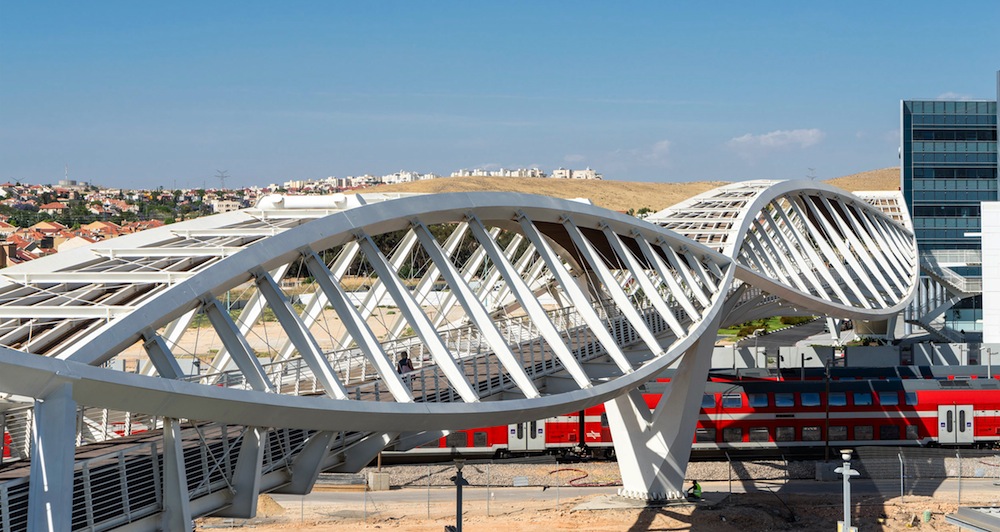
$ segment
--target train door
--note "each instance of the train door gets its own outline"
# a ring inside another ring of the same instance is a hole
[[[508,425],[508,450],[513,453],[522,452],[545,451],[545,421],[532,421]]]
[[[950,405],[938,407],[938,442],[942,444],[970,444],[974,442],[974,421],[972,405]]]

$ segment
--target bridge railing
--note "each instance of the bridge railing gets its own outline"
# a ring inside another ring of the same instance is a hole
[[[492,353],[477,327],[466,326],[442,332],[442,338],[458,360],[465,376],[474,383],[480,395],[487,396],[515,388],[506,371]],[[85,406],[80,406],[77,415],[77,445],[97,443],[156,430],[163,426],[160,419],[146,415]],[[496,321],[498,328],[529,377],[536,378],[560,371],[563,365],[552,353],[537,327],[526,315]],[[419,339],[412,338],[386,343],[400,349],[406,346],[417,367],[407,378],[416,400],[424,402],[449,402],[457,399],[457,394],[437,365],[433,364]],[[548,310],[548,316],[577,360],[584,362],[603,355],[605,351],[577,311],[571,307]],[[34,408],[30,405],[0,413],[0,434],[4,434],[0,464],[30,458]],[[296,395],[322,393],[322,388],[312,371],[301,358],[264,365],[272,380],[285,393]],[[609,316],[615,308],[595,304],[595,308],[620,345],[627,345],[638,341],[638,335],[621,315]],[[370,378],[350,388],[352,398],[357,400],[394,401],[382,380]],[[217,385],[249,389],[243,373],[235,370],[211,375],[191,376],[189,380],[215,381]],[[346,366],[368,364],[359,349],[331,354],[330,358]],[[660,316],[648,307],[642,311],[654,332],[660,333],[668,329]],[[688,318],[678,307],[674,314],[681,322]]]
[[[158,441],[149,441],[121,448],[76,462],[74,468],[73,509],[72,530],[107,530],[156,514],[163,509],[163,465],[162,450]],[[243,428],[212,423],[183,429],[181,437],[189,497],[193,499],[230,487],[243,436]],[[262,472],[266,474],[287,466],[303,447],[310,431],[291,429],[269,429],[264,436],[265,449]],[[27,531],[28,477],[0,482],[0,532]]]
[[[77,410],[76,439],[77,446],[102,442],[143,433],[162,427],[159,419],[148,415],[93,407],[79,406]],[[7,463],[30,458],[32,434],[34,429],[33,404],[0,412],[0,434],[4,434],[2,449],[0,453],[0,465]]]
[[[158,445],[159,433],[150,435],[158,441],[142,442],[77,462],[75,466],[73,529],[106,530],[154,515],[163,510],[162,475],[162,450]],[[190,499],[230,488],[244,428],[211,423],[184,429],[181,440]],[[447,337],[459,345],[460,364],[468,377],[477,383],[480,394],[489,395],[516,387],[480,338],[466,330]],[[540,333],[528,319],[517,317],[498,321],[501,331],[530,376],[536,377],[558,371],[562,366],[549,350],[542,348]],[[77,414],[81,430],[79,439],[91,440],[106,435],[163,428],[160,419],[85,407]],[[574,309],[556,309],[549,314],[577,359],[582,362],[604,355],[604,349]],[[287,429],[270,429],[266,431],[263,473],[273,472],[287,466],[303,447],[310,431]],[[0,532],[26,529],[28,478],[24,477],[0,483],[0,499],[4,500],[4,515],[0,515]],[[430,363],[417,370],[423,375],[413,381],[414,391],[421,401],[457,400]],[[606,326],[620,346],[640,342],[637,332],[625,318],[600,310]],[[29,458],[30,445],[31,407],[6,412],[1,417],[8,428],[23,426],[24,451],[17,459]],[[657,334],[669,331],[666,321],[651,307],[640,312],[648,326]],[[392,400],[386,391],[378,397],[380,381],[375,381],[374,388],[361,397],[370,400]],[[307,367],[290,362],[283,363],[283,375]],[[689,318],[679,308],[674,315],[683,322]]]

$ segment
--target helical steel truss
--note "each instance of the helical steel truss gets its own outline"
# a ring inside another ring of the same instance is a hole
[[[792,310],[866,320],[882,320],[901,311],[913,295],[919,272],[914,238],[895,196],[879,204],[815,182],[745,182],[722,187],[643,220],[576,201],[508,193],[270,197],[250,209],[192,220],[106,241],[0,271],[0,390],[13,462],[31,463],[31,519],[47,519],[43,506],[67,497],[34,483],[45,448],[46,482],[64,488],[87,469],[72,459],[74,443],[123,440],[143,430],[163,435],[150,464],[159,471],[152,497],[124,520],[118,513],[108,523],[183,527],[192,514],[252,515],[258,491],[278,489],[308,492],[319,469],[357,470],[384,448],[407,449],[454,430],[540,419],[623,398],[689,353],[702,353],[720,325],[743,320],[779,303]],[[667,414],[657,410],[612,416],[616,447],[637,444],[628,432],[679,430],[673,463],[683,474],[693,429],[690,416],[666,429],[656,422]],[[676,495],[676,473],[659,479],[635,478],[622,468],[631,492],[650,498]],[[217,467],[196,486],[186,469],[192,445],[212,449],[219,441]],[[113,528],[92,515],[74,513],[71,527]],[[414,370],[401,375],[395,363],[405,352]],[[689,392],[676,409],[698,410]],[[10,498],[16,485],[0,483],[0,494]],[[0,520],[13,518],[13,506],[3,507]]]

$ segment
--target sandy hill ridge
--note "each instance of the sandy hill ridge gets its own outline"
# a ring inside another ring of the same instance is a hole
[[[657,212],[696,195],[729,183],[724,181],[672,183],[638,182],[609,180],[603,181],[528,178],[486,177],[444,178],[392,185],[383,185],[366,191],[383,192],[408,192],[429,193],[497,191],[539,194],[562,198],[589,198],[598,206],[618,211],[639,210],[645,207]],[[899,168],[885,168],[829,180],[825,182],[848,190],[898,190]]]
[[[881,169],[868,171],[824,181],[828,184],[850,191],[874,191],[883,190],[888,191],[895,190],[899,190],[900,182],[900,169],[897,167],[890,167]]]

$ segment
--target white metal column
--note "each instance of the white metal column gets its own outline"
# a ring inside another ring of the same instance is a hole
[[[715,338],[713,334],[704,336],[684,353],[677,372],[662,395],[655,410],[650,412],[639,390],[634,390],[605,404],[623,484],[618,494],[626,497],[644,500],[657,500],[683,497],[684,477],[690,454],[694,432],[700,410],[701,399],[710,368]],[[706,330],[711,331],[717,330],[720,319],[718,314]]]
[[[177,530],[192,531],[192,515],[179,420],[171,418],[163,418],[163,461],[162,465],[163,477],[162,487],[163,499],[163,511],[162,524],[163,530]]]
[[[72,384],[65,383],[58,385],[35,403],[34,412],[34,430],[32,435],[28,519],[28,531],[69,531],[72,525],[73,477],[75,450],[76,404],[72,397]]]

